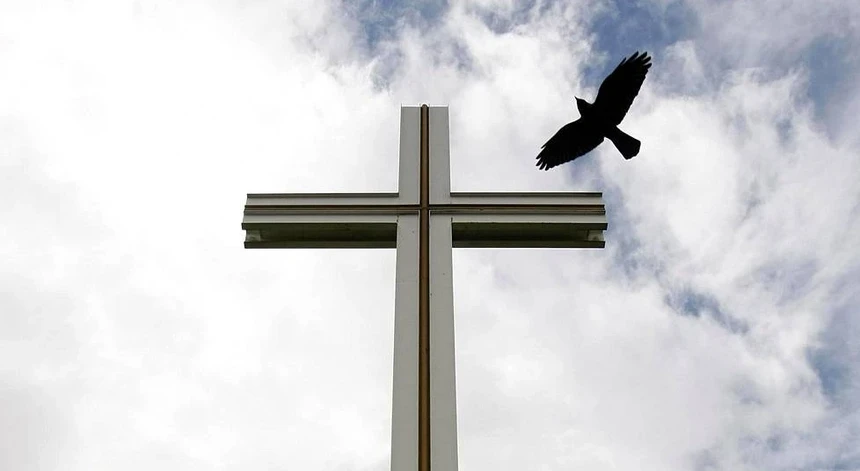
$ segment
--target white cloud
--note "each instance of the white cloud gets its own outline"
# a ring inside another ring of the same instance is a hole
[[[605,251],[457,251],[455,257],[461,469],[766,469],[850,467],[857,426],[856,401],[840,402],[824,390],[809,353],[827,346],[833,329],[857,327],[839,308],[856,296],[859,168],[855,138],[828,139],[805,97],[806,73],[792,61],[844,6],[831,2],[815,12],[802,5],[694,6],[705,23],[699,38],[688,38],[660,55],[623,128],[644,141],[642,154],[628,163],[609,146],[552,173],[534,170],[533,155],[547,138],[575,114],[572,96],[594,96],[582,84],[582,68],[594,54],[586,4],[537,6],[523,14],[513,2],[454,2],[437,25],[401,25],[374,53],[354,46],[362,28],[334,2],[172,3],[7,4],[0,8],[0,205],[7,230],[0,232],[0,346],[0,418],[4,419],[0,465],[5,469],[152,469],[262,468],[385,469],[388,457],[394,253],[386,251],[244,251],[239,225],[245,192],[388,191],[395,189],[399,104],[450,104],[455,190],[604,190],[615,217]],[[495,32],[480,19],[488,10],[512,23],[504,33]],[[847,343],[829,355],[856,354],[856,344]],[[709,53],[721,49],[721,69],[717,75]]]

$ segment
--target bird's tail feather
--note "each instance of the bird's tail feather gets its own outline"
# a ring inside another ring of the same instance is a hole
[[[614,127],[605,135],[615,146],[624,157],[624,158],[629,160],[638,154],[642,143],[640,141],[625,133],[616,127]]]

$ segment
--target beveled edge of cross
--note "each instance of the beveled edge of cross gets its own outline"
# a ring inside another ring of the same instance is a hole
[[[449,151],[447,131],[447,107],[432,107],[445,111],[444,135],[435,135],[439,148],[430,147],[428,162],[420,162],[418,123],[410,122],[412,107],[402,107],[401,119],[399,193],[253,193],[247,195],[242,228],[246,231],[245,248],[395,248],[397,216],[408,214],[418,215],[424,203],[431,215],[451,215],[453,247],[484,247],[603,248],[605,244],[603,234],[607,227],[605,207],[600,192],[449,192],[442,202],[428,196],[432,179],[444,179],[437,188],[450,188]]]

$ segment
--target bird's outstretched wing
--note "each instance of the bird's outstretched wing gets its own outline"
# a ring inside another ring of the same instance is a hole
[[[589,152],[599,145],[604,139],[603,135],[588,122],[581,118],[564,126],[543,145],[541,151],[536,158],[538,161],[536,165],[543,171],[573,160]]]
[[[651,59],[646,52],[641,53],[637,52],[633,55],[621,61],[612,73],[606,77],[599,88],[593,107],[606,116],[613,125],[618,126],[628,111],[634,99],[637,95],[651,66]]]

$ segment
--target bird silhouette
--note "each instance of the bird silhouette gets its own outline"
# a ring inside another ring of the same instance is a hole
[[[639,153],[641,142],[620,130],[618,126],[626,115],[640,89],[651,66],[651,59],[645,51],[640,55],[638,51],[631,56],[622,60],[612,73],[607,76],[600,86],[593,104],[575,96],[580,118],[564,126],[543,145],[542,149],[536,158],[538,167],[544,171],[575,159],[591,151],[608,138],[626,159],[630,159]]]

